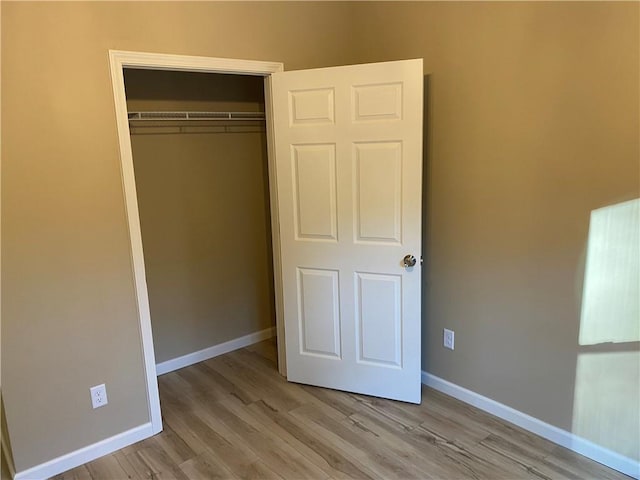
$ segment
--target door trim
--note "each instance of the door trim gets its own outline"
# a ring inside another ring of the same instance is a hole
[[[277,194],[273,152],[273,129],[271,101],[271,86],[269,76],[284,69],[283,63],[221,58],[109,50],[110,68],[114,99],[118,138],[122,181],[131,249],[131,259],[133,272],[146,383],[149,415],[152,427],[152,435],[162,431],[162,424],[154,349],[138,207],[124,81],[124,68],[247,75],[261,76],[265,77],[265,98],[269,187],[270,193],[276,315],[276,324],[278,339],[278,360],[280,372],[284,374],[285,360],[284,335],[284,326],[282,314],[282,285],[280,259],[280,243]]]

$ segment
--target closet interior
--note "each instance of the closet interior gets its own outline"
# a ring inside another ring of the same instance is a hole
[[[133,158],[156,362],[159,364],[276,326],[275,316],[266,137],[264,118],[264,79],[258,76],[125,69],[125,82]]]

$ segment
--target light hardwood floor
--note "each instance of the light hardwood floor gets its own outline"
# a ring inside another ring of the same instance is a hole
[[[160,434],[60,475],[55,479],[210,479],[233,478],[262,479],[467,479],[629,479],[623,475],[424,386],[422,406],[413,405],[288,383],[277,372],[275,342],[266,341],[159,377],[164,431]]]

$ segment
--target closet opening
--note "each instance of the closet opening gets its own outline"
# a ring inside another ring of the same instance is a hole
[[[124,81],[135,183],[157,375],[163,374],[275,336],[276,321],[267,137],[265,115],[264,76],[124,68]]]
[[[111,67],[135,290],[137,296],[144,369],[148,391],[151,435],[162,430],[154,340],[149,299],[171,304],[170,321],[203,323],[206,330],[189,329],[190,354],[183,351],[157,352],[163,372],[201,361],[272,330],[274,316],[277,332],[277,369],[291,381],[418,403],[420,399],[420,273],[414,266],[421,252],[422,59],[284,72],[282,63],[114,51],[110,51]],[[226,78],[228,74],[260,77],[246,92],[264,92],[263,96],[234,97],[231,105],[205,105],[230,100],[218,95],[223,89],[213,89],[213,98],[197,96],[199,79]],[[152,97],[149,86],[141,86],[138,95],[132,94],[131,75],[166,75],[169,91]],[[146,279],[145,258],[157,247],[142,246],[146,231],[158,231],[158,244],[168,243],[167,248],[155,250],[162,275]],[[244,323],[252,312],[252,329],[215,340],[208,329],[212,310],[228,329]],[[136,193],[136,178],[146,169],[154,180],[162,169],[166,167],[165,180]],[[247,157],[264,159],[254,170],[218,159],[248,152]],[[258,134],[260,147],[252,148],[249,141],[223,146],[219,139]],[[339,311],[358,305],[344,337]],[[148,166],[133,165],[138,143],[150,152]],[[351,144],[352,161],[336,166],[336,152]],[[194,78],[180,96],[171,90],[182,76]],[[266,202],[246,212],[241,207],[248,196]],[[190,152],[197,152],[207,159],[185,169]],[[263,104],[265,113],[265,131],[254,129]],[[285,305],[287,309],[288,356],[283,344]],[[345,232],[342,236],[353,241],[337,242],[338,216]],[[149,137],[160,137],[161,146],[149,145]],[[337,202],[338,183],[347,202]],[[215,137],[215,147],[203,142],[204,136]],[[280,153],[276,176],[274,152]],[[204,181],[207,177],[217,185],[218,191]],[[168,194],[173,188],[179,193],[178,200]],[[175,137],[174,142],[163,144],[164,137]],[[176,224],[161,216],[173,214]],[[155,194],[145,201],[143,190]],[[358,281],[338,281],[344,275]],[[283,268],[296,275],[282,276]],[[131,105],[136,95],[141,105]]]

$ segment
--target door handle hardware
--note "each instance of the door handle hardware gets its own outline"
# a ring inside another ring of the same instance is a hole
[[[405,268],[412,267],[416,265],[416,261],[417,261],[415,256],[408,254],[403,259],[403,264]]]

